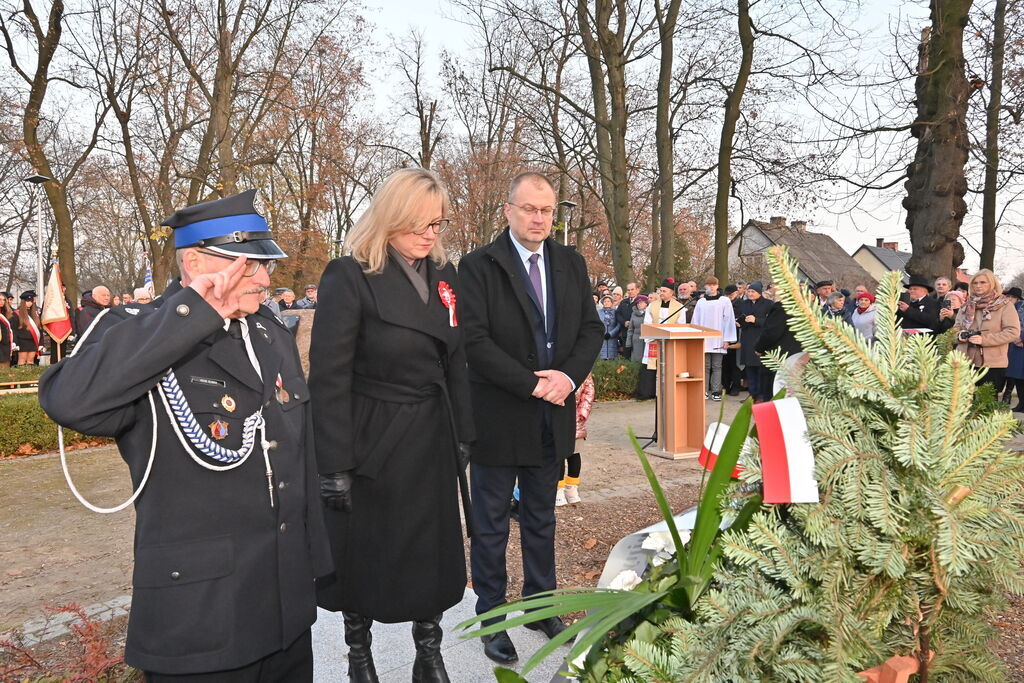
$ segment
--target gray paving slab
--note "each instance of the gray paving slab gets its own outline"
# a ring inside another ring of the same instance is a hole
[[[493,673],[495,664],[485,657],[479,638],[461,638],[453,632],[455,625],[474,615],[475,594],[468,588],[462,601],[445,613],[442,625],[445,631],[442,650],[447,671],[453,683],[475,683],[495,680]],[[374,623],[372,647],[376,669],[382,683],[410,682],[415,650],[411,635],[411,623],[386,624]],[[314,682],[319,683],[347,681],[347,648],[344,643],[344,628],[341,614],[320,610],[312,631],[314,655]],[[525,663],[547,640],[542,634],[519,627],[508,631],[520,656],[519,664],[513,668],[520,671]],[[570,647],[564,645],[525,677],[532,683],[547,683],[555,677]],[[558,676],[555,680],[566,681],[563,677]]]

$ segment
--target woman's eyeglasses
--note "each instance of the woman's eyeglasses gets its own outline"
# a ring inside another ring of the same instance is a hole
[[[451,223],[451,219],[440,219],[440,220],[432,222],[421,228],[412,230],[412,233],[418,235],[422,235],[426,233],[428,229],[433,231],[436,234],[440,234],[446,230]]]

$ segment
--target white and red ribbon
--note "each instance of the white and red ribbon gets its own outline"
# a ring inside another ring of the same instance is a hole
[[[730,428],[730,425],[713,421],[708,428],[704,442],[697,461],[708,471],[713,470],[727,434]],[[739,465],[735,466],[731,475],[732,478],[738,478],[742,469]]]
[[[438,282],[438,290],[439,296],[444,306],[448,309],[449,315],[449,323],[452,328],[458,326],[456,314],[456,297],[454,292],[450,285],[445,281]]]
[[[756,425],[761,453],[764,503],[819,503],[818,483],[815,479],[815,463],[813,451],[807,436],[807,423],[797,398],[786,398],[778,400],[765,402],[753,406],[753,415]]]

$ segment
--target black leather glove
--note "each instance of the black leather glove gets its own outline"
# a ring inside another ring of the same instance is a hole
[[[467,442],[460,442],[458,445],[458,463],[461,470],[465,470],[470,461],[471,451],[471,445]]]
[[[346,471],[323,475],[320,475],[320,493],[323,504],[329,508],[340,511],[350,512],[352,508],[351,489],[353,478],[351,473]]]

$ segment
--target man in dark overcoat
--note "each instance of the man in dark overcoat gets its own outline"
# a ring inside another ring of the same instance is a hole
[[[573,452],[575,429],[575,390],[590,372],[603,341],[604,329],[593,304],[586,264],[581,254],[550,239],[556,195],[550,180],[538,173],[524,173],[513,179],[504,211],[509,226],[495,241],[465,256],[459,265],[465,300],[465,335],[477,439],[471,457],[471,485],[475,530],[471,542],[472,583],[478,598],[476,609],[478,615],[506,602],[507,577],[505,553],[508,539],[511,494],[518,478],[520,490],[519,514],[524,573],[524,597],[556,588],[554,545],[555,522],[554,502],[563,459]],[[505,631],[484,638],[485,654],[503,665],[517,660],[518,654]],[[553,616],[529,625],[551,637],[564,630],[564,624]]]
[[[84,334],[73,355],[47,371],[40,380],[41,407],[59,424],[89,434],[114,437],[137,488],[133,590],[124,661],[144,671],[148,681],[228,680],[312,681],[311,625],[316,617],[314,578],[329,573],[331,564],[317,489],[308,392],[292,335],[258,300],[278,259],[285,256],[253,206],[253,191],[182,209],[163,223],[173,228],[181,277],[151,304],[119,306],[103,310]]]
[[[929,295],[934,289],[931,283],[925,278],[915,276],[910,279],[907,285],[907,292],[902,295],[898,304],[897,316],[903,329],[928,329],[933,333],[937,332],[940,325],[939,313],[940,309],[939,301]]]

